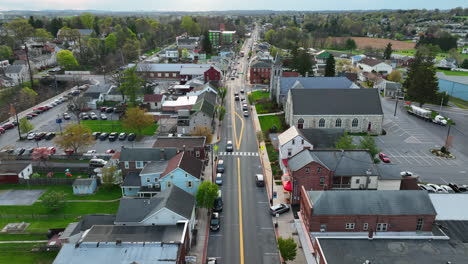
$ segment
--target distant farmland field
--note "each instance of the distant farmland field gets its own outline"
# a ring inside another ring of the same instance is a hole
[[[385,49],[385,48],[389,42],[392,44],[392,49],[397,50],[403,50],[414,49],[416,43],[412,42],[407,42],[388,39],[377,38],[361,37],[349,37],[351,38],[355,41],[358,49],[363,49],[367,47],[371,47],[375,49]],[[347,37],[336,37],[335,39],[339,42],[344,41],[349,38]]]

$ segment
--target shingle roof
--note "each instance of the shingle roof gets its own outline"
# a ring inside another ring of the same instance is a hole
[[[170,137],[158,136],[153,146],[153,148],[161,148],[174,147],[178,149],[182,149],[184,146],[188,149],[192,149],[196,147],[205,147],[206,137],[202,136],[190,136],[174,137]]]
[[[254,63],[251,66],[251,68],[271,68],[272,64],[272,63],[267,62],[263,61],[258,61]]]
[[[369,58],[365,58],[363,59],[362,59],[359,63],[368,65],[372,67],[380,63],[381,63],[383,62],[375,59]]]
[[[307,129],[301,129],[300,132],[307,141],[311,143],[314,147],[314,149],[335,149],[335,144],[339,139],[339,138],[343,136],[345,131],[344,129],[336,128],[325,128],[327,129],[319,128],[311,128]]]
[[[296,171],[312,162],[316,162],[321,164],[331,170],[335,171],[334,176],[365,176],[369,169],[371,173],[370,175],[378,175],[378,172],[375,167],[368,151],[362,150],[347,150],[343,151],[339,150],[304,150],[289,159],[288,165],[292,171]]]
[[[110,225],[114,224],[116,217],[115,215],[107,214],[94,214],[92,215],[84,215],[81,221],[80,222],[79,221],[71,234],[72,235],[73,235],[80,232],[85,231],[95,225]]]
[[[177,154],[177,148],[163,148],[165,149],[159,148],[122,148],[120,157],[120,161],[154,161],[161,160],[161,151],[164,150],[165,158],[167,161],[173,157]]]
[[[126,175],[122,184],[121,183],[121,187],[137,187],[141,185],[141,180],[138,172],[131,172]]]
[[[93,178],[78,178],[73,182],[72,186],[87,186],[91,185],[92,182],[96,180]]]
[[[380,179],[389,180],[401,180],[402,178],[401,174],[400,174],[402,170],[398,165],[392,164],[376,164],[377,170],[379,171],[380,177],[379,176]]]
[[[328,89],[347,88],[351,88],[354,84],[348,78],[344,77],[280,77],[280,95],[286,95],[287,93],[297,81],[301,84],[303,89]]]
[[[19,173],[23,170],[28,166],[29,166],[29,163],[9,163],[7,164],[0,164],[0,174],[15,173]]]
[[[8,66],[5,70],[5,74],[17,74],[21,72],[25,66],[22,64],[18,64],[16,65],[12,65]]]
[[[290,89],[293,103],[293,114],[296,115],[383,115],[379,94],[377,89]]]
[[[152,161],[146,164],[142,171],[141,170],[140,175],[147,174],[161,174],[166,169],[168,162],[168,160],[163,160],[161,161]]]
[[[341,191],[307,191],[308,197],[313,206],[313,215],[436,215],[436,212],[426,191],[398,190],[363,190],[359,191],[345,190]]]
[[[197,102],[193,105],[192,110],[193,111],[197,112],[200,111],[210,117],[213,117],[215,110],[215,106],[207,100],[199,97],[197,100]]]
[[[190,220],[195,203],[195,197],[176,186],[172,184],[172,186],[153,197],[149,199],[143,199],[127,198],[121,199],[115,222],[120,223],[124,222],[139,223],[149,216],[155,213],[161,209],[166,208]]]
[[[163,95],[161,94],[145,94],[144,97],[144,102],[161,102],[163,97]]]
[[[181,152],[178,154],[170,160],[169,161],[167,166],[163,173],[161,174],[161,178],[165,176],[176,169],[179,168],[183,170],[193,176],[197,178],[200,178],[203,167],[203,162],[189,155],[189,154],[185,152]]]

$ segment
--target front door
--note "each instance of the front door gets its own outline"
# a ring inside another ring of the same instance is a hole
[[[369,122],[368,125],[368,129],[366,130],[371,131],[371,122]]]

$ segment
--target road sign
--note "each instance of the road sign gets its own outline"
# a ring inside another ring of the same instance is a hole
[[[62,123],[62,119],[61,118],[57,118],[56,121],[57,125],[58,124]]]
[[[213,149],[216,151],[218,150],[218,145],[214,145]]]
[[[264,147],[266,146],[262,145],[260,146],[261,150],[264,150],[266,148]]]

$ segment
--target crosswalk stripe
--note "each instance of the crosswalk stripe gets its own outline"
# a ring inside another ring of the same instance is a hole
[[[218,156],[259,156],[259,153],[257,152],[220,152],[219,151]]]

